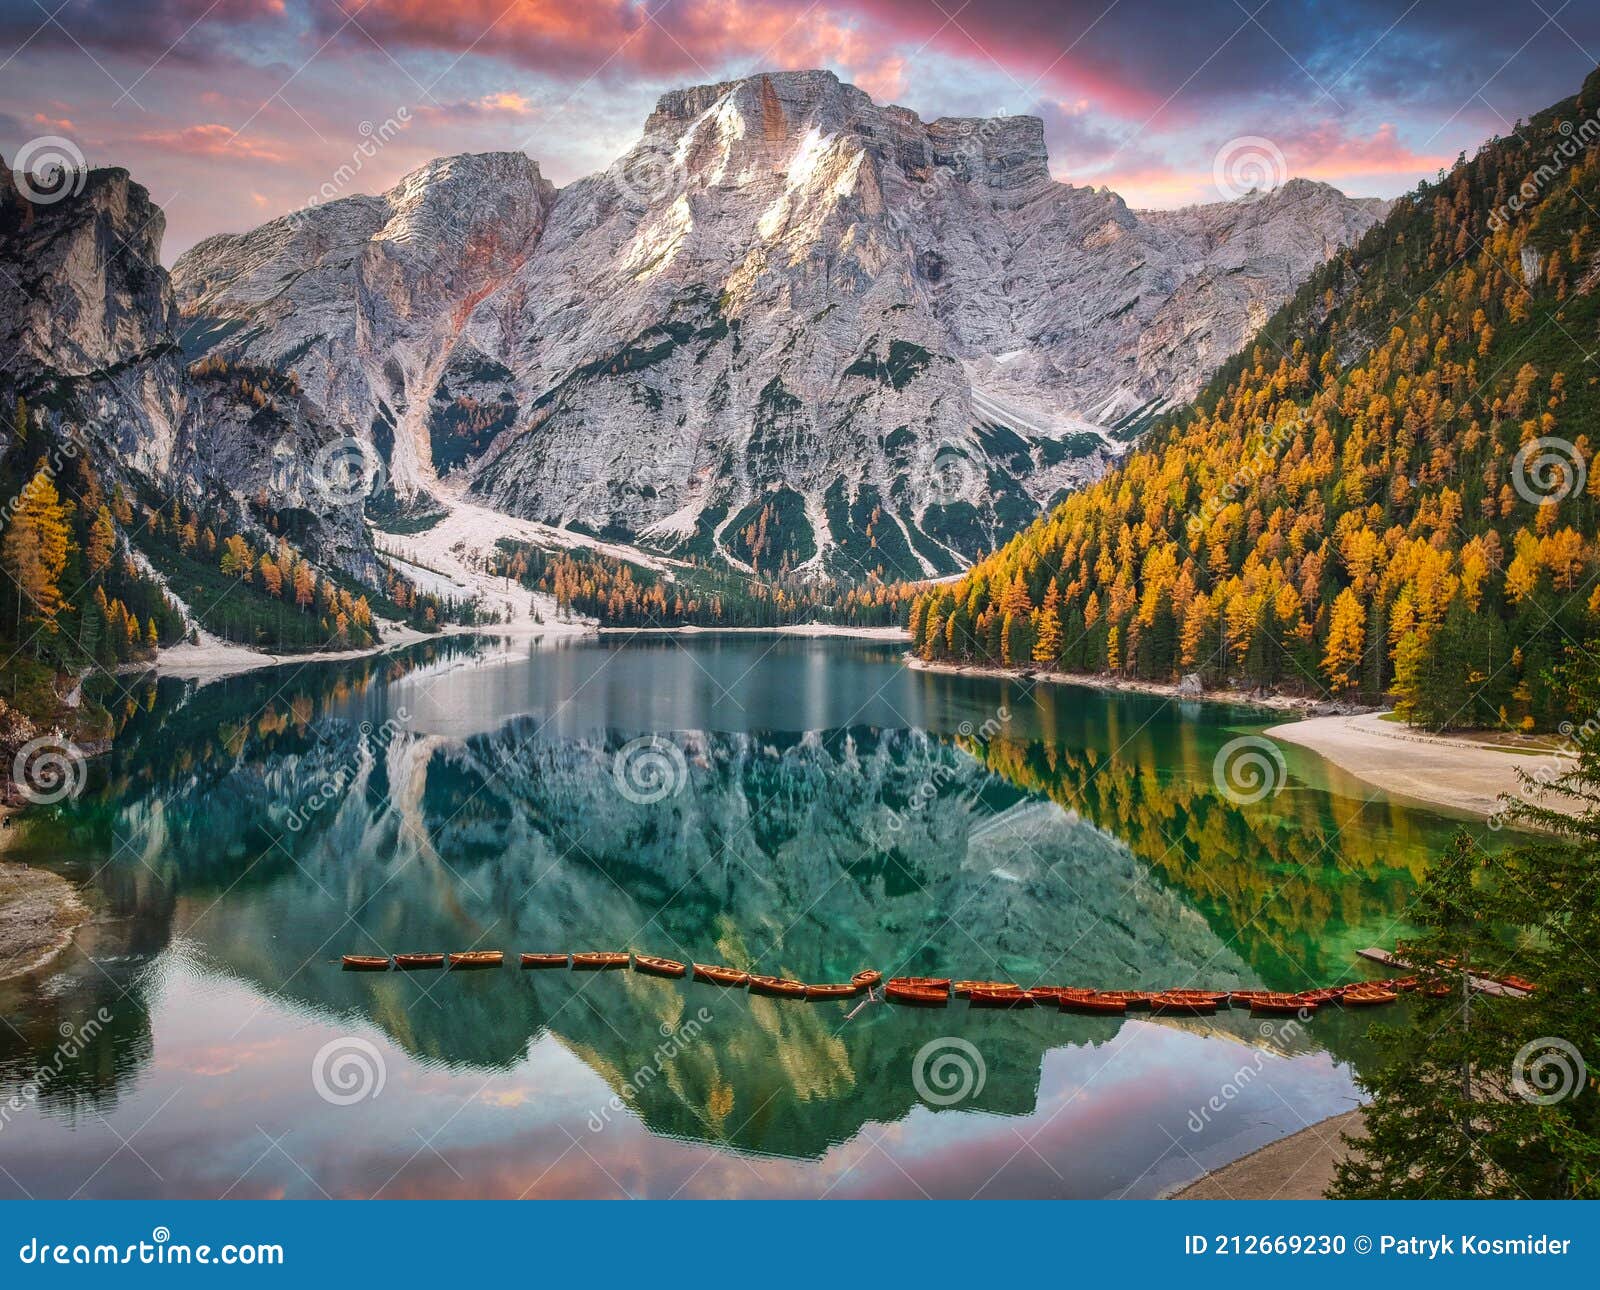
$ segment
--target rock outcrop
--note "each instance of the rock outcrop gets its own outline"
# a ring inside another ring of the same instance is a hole
[[[177,339],[178,312],[168,272],[159,263],[165,216],[125,170],[113,168],[66,175],[60,192],[24,191],[0,161],[0,348],[9,358],[0,378],[7,415],[0,417],[0,436],[11,436],[13,399],[25,400],[34,432],[51,445],[54,475],[70,492],[74,478],[61,467],[83,452],[101,480],[123,484],[128,495],[157,504],[170,497],[223,501],[236,513],[240,529],[251,532],[268,512],[291,527],[306,552],[359,577],[375,576],[377,567],[363,528],[361,499],[313,494],[306,482],[340,434],[326,419],[323,400],[308,398],[278,372],[224,355],[191,372]]]

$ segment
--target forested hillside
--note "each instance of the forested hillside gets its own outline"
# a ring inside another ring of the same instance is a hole
[[[1543,725],[1556,719],[1554,669],[1596,627],[1596,511],[1600,478],[1590,467],[1600,408],[1600,70],[1578,93],[1406,197],[1353,249],[1328,262],[1190,407],[1094,486],[1070,498],[954,584],[929,590],[912,607],[913,644],[921,656],[1167,679],[1198,671],[1209,684],[1260,686],[1378,700],[1389,693],[1409,718],[1426,725]]]

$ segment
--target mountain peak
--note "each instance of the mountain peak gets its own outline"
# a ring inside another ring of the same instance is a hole
[[[676,149],[692,134],[695,155],[752,156],[777,160],[773,150],[792,148],[807,136],[856,138],[869,151],[892,160],[907,172],[925,176],[935,167],[952,167],[968,177],[983,177],[987,187],[1000,192],[1031,191],[1050,180],[1042,119],[1030,116],[944,117],[928,122],[906,107],[876,103],[866,92],[824,69],[761,72],[736,80],[693,86],[663,94],[647,121],[639,148],[651,153]],[[707,149],[703,143],[715,134],[723,142],[720,149]]]

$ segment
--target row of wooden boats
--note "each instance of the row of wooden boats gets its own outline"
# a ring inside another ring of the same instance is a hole
[[[1295,992],[1178,989],[1151,991],[1106,991],[1064,986],[1022,986],[1011,982],[908,976],[885,979],[873,968],[856,973],[849,982],[819,984],[749,972],[727,966],[683,961],[623,951],[563,953],[521,953],[518,960],[523,970],[569,969],[576,971],[632,970],[644,974],[673,979],[684,978],[770,997],[808,1000],[851,999],[883,984],[883,997],[894,1004],[915,1007],[947,1007],[953,997],[976,1009],[1008,1009],[1055,1005],[1060,1011],[1096,1015],[1122,1015],[1131,1011],[1148,1011],[1154,1015],[1193,1016],[1214,1014],[1221,1009],[1245,1009],[1260,1016],[1306,1016],[1327,1005],[1361,1009],[1395,1002],[1401,992],[1421,990],[1438,996],[1451,988],[1439,982],[1424,985],[1416,975]],[[397,953],[392,956],[344,955],[341,962],[346,971],[464,970],[502,967],[507,956],[500,950],[477,950],[451,953]]]
[[[672,979],[693,975],[694,980],[729,988],[748,988],[751,992],[774,997],[817,1000],[853,998],[882,982],[882,973],[869,969],[856,973],[848,983],[813,983],[752,973],[720,965],[683,962],[657,956],[617,952],[521,953],[519,959],[521,969],[620,970],[631,966],[635,972]],[[402,971],[447,968],[454,970],[501,967],[506,959],[503,951],[485,950],[450,953],[397,953],[392,956],[344,955],[341,961],[345,971]]]
[[[947,1007],[952,998],[965,999],[974,1008],[1018,1008],[1055,1005],[1060,1011],[1097,1015],[1121,1015],[1131,1011],[1148,1011],[1155,1015],[1197,1016],[1214,1014],[1222,1008],[1246,1008],[1255,1016],[1300,1016],[1316,1012],[1322,1006],[1367,1007],[1395,1002],[1400,991],[1417,988],[1416,978],[1367,982],[1296,993],[1257,990],[1219,991],[1184,989],[1158,991],[1102,991],[1073,987],[1039,986],[1024,988],[1014,983],[919,977],[896,977],[885,983],[884,996],[891,1002],[907,1006]]]

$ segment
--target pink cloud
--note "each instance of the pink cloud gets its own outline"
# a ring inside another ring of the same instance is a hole
[[[1328,122],[1286,139],[1283,146],[1293,173],[1305,177],[1331,180],[1340,175],[1424,174],[1453,163],[1453,157],[1436,154],[1418,154],[1399,140],[1396,125],[1384,123],[1368,137],[1344,135],[1336,123]]]
[[[869,0],[848,6],[804,6],[781,0],[682,0],[649,13],[633,0],[591,0],[583,5],[543,0],[459,0],[371,0],[361,13],[361,27],[380,43],[446,51],[491,53],[525,67],[580,79],[625,71],[685,81],[705,81],[766,68],[834,67],[875,97],[889,100],[905,92],[909,57],[929,50],[1015,76],[1019,87],[1050,87],[1095,100],[1102,108],[1126,115],[1150,112],[1161,98],[1137,88],[1122,68],[1100,64],[1068,48],[1077,19],[1063,18],[1067,35],[1041,33],[1038,9],[992,3],[963,10],[955,22],[922,0]],[[329,6],[321,16],[329,35],[338,32],[345,20],[339,8]]]
[[[133,141],[166,151],[191,156],[284,163],[293,159],[290,152],[273,144],[237,132],[231,127],[218,123],[207,123],[171,130],[147,132],[133,136]]]

